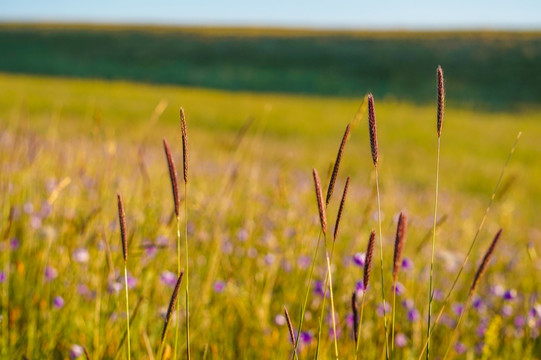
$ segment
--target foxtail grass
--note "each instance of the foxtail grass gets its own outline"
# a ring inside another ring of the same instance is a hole
[[[176,219],[177,237],[177,276],[180,276],[181,268],[181,258],[180,249],[181,245],[180,226],[180,198],[178,186],[178,177],[176,168],[171,152],[170,148],[165,138],[163,140],[164,150],[168,166],[174,204],[174,210]],[[178,342],[178,338],[180,323],[180,315],[179,313],[177,324],[175,331],[174,359],[176,359],[177,354]]]
[[[372,230],[369,239],[367,247],[364,267],[363,276],[363,290],[361,302],[361,307],[359,321],[357,327],[357,332],[355,340],[355,359],[358,359],[359,345],[362,332],[362,323],[364,310],[364,306],[366,294],[368,290],[372,264],[373,260],[373,253],[375,242],[375,238],[376,234],[374,230]],[[353,300],[356,306],[356,295]],[[354,326],[355,329],[355,323]]]
[[[375,173],[376,192],[378,211],[378,234],[380,245],[380,261],[381,283],[381,289],[383,312],[385,339],[385,353],[386,359],[389,359],[388,337],[387,320],[385,305],[385,292],[384,277],[383,254],[382,225],[381,227],[381,206],[379,185],[378,172],[378,144],[377,133],[376,118],[374,100],[372,94],[368,94],[368,116],[369,134],[371,149],[371,153],[373,161]]]
[[[186,280],[186,293],[185,291],[186,301],[185,315],[186,321],[186,356],[188,360],[191,358],[190,347],[190,336],[189,313],[189,261],[188,238],[188,230],[187,232],[188,224],[187,201],[187,189],[189,169],[188,139],[187,134],[186,117],[183,109],[181,106],[179,113],[180,113],[182,146],[183,148],[183,164],[184,186],[185,221],[184,225],[185,253],[186,262],[185,266]],[[179,241],[179,248],[180,246],[180,239]],[[176,351],[175,356],[176,358]]]
[[[428,342],[427,344],[426,359],[429,360],[430,352],[431,317],[433,296],[433,275],[434,259],[436,236],[437,210],[438,204],[439,180],[440,156],[441,135],[443,123],[444,113],[445,94],[444,85],[443,72],[441,66],[438,66],[437,71],[437,152],[436,175],[434,209],[433,220],[432,239],[429,286],[428,306],[427,327],[427,338]]]
[[[308,284],[304,300],[301,309],[299,324],[299,328],[295,339],[293,353],[291,357],[298,359],[298,355],[297,351],[305,313],[312,282],[314,267],[321,241],[322,234],[326,239],[327,224],[325,207],[323,205],[323,199],[320,179],[316,169],[314,167],[313,171],[313,175],[315,192],[318,205],[318,209],[320,221],[320,234],[319,234],[315,250],[310,267],[308,278]]]
[[[128,247],[126,229],[125,213],[121,195],[117,193],[118,209],[119,221],[123,254],[124,266],[124,273],[126,309],[126,313],[127,351],[127,355],[128,359],[132,359],[131,358],[130,318],[129,308],[128,285],[127,266],[128,252]]]
[[[452,293],[468,261],[472,251],[477,241],[479,235],[484,226],[486,220],[490,211],[503,179],[506,170],[512,156],[515,151],[522,133],[520,131],[517,135],[499,175],[498,179],[482,218],[464,259],[454,280],[443,301],[442,306],[432,326],[431,333],[432,334],[440,319],[450,299]],[[425,343],[417,360],[421,360],[427,348],[430,337],[428,337],[425,342]]]
[[[295,337],[293,327],[289,313],[286,307],[284,305],[284,313],[286,320],[290,337],[290,339],[292,343],[292,346],[295,342]]]
[[[184,273],[181,271],[176,283],[174,290],[169,303],[165,319],[161,337],[160,346],[158,354],[158,358],[163,358],[163,352],[166,336],[172,316],[175,311],[178,301],[178,297],[180,285],[182,281],[183,275]]]
[[[487,268],[488,264],[494,253],[495,248],[499,241],[502,233],[502,228],[496,234],[488,249],[487,249],[475,275],[469,290],[468,295],[463,308],[460,314],[456,325],[450,337],[450,341],[444,356],[442,360],[445,360],[449,354],[455,340],[458,335],[459,331],[459,327],[464,316],[471,301],[473,295],[479,283]]]
[[[393,261],[393,289],[392,315],[391,338],[391,352],[395,351],[394,350],[395,320],[396,314],[396,300],[397,284],[398,274],[401,268],[402,254],[405,243],[406,232],[407,228],[407,217],[406,212],[402,211],[399,216],[396,233],[395,240],[394,252]]]

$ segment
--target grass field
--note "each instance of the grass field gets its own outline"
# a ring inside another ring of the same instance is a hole
[[[122,270],[122,251],[117,221],[116,192],[124,197],[129,238],[130,310],[141,300],[131,327],[131,347],[134,358],[155,358],[176,270],[176,231],[167,166],[161,143],[163,136],[169,141],[180,173],[182,153],[178,107],[186,110],[190,143],[191,177],[187,202],[190,255],[191,345],[193,358],[232,359],[277,359],[292,354],[288,332],[281,314],[286,304],[297,328],[310,260],[318,238],[318,213],[310,171],[317,168],[325,185],[347,122],[354,123],[342,162],[337,189],[328,211],[331,229],[346,176],[352,179],[333,262],[333,284],[341,358],[353,357],[350,298],[363,271],[353,261],[354,254],[365,251],[370,230],[377,227],[373,172],[363,96],[346,98],[223,91],[173,86],[0,74],[0,166],[2,254],[2,356],[9,358],[69,358],[74,344],[85,345],[92,359],[125,357],[125,349],[119,346],[126,327]],[[538,358],[541,351],[539,298],[540,246],[541,151],[537,137],[541,130],[539,107],[533,105],[516,112],[484,112],[451,106],[446,111],[442,140],[439,217],[444,219],[438,227],[434,287],[441,292],[448,290],[479,224],[518,131],[523,133],[475,249],[435,335],[430,351],[434,358],[445,353],[460,304],[464,303],[475,269],[498,228],[504,228],[503,239],[480,285],[476,305],[468,310],[453,357],[462,358]],[[396,215],[404,208],[409,214],[408,233],[404,254],[413,264],[399,275],[405,291],[397,299],[397,331],[404,342],[396,351],[396,359],[416,359],[425,341],[436,153],[435,68],[428,68],[432,81],[422,85],[434,94],[434,104],[376,98],[378,124],[386,284],[390,284]],[[380,303],[379,262],[377,258],[365,310],[362,335],[363,359],[380,358],[383,350],[383,322],[376,309]],[[322,297],[317,284],[309,299],[300,358],[312,358]],[[330,359],[333,352],[330,323],[325,322],[321,356]],[[324,281],[326,269],[322,252],[315,265],[315,282]],[[169,331],[167,352],[174,346],[174,331]],[[185,308],[183,296],[179,305],[182,322]],[[180,349],[186,348],[182,325]],[[436,299],[435,312],[443,304]]]
[[[114,79],[192,86],[199,86],[236,91],[274,92],[334,96],[363,96],[370,91],[377,97],[426,104],[433,100],[433,68],[439,64],[446,70],[449,104],[496,110],[509,109],[515,110],[537,103],[541,95],[541,32],[394,32],[312,31],[277,29],[259,29],[126,27],[116,26],[0,25],[0,48],[5,49],[0,59],[0,71],[78,77]]]

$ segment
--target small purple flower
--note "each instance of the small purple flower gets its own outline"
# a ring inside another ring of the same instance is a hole
[[[167,247],[169,242],[168,238],[167,237],[163,235],[160,235],[155,238],[155,244],[159,247]]]
[[[69,356],[72,360],[76,359],[83,355],[84,351],[83,347],[77,344],[75,344],[71,346]]]
[[[178,278],[177,277],[175,274],[169,271],[165,271],[161,273],[160,278],[161,282],[168,286],[173,287],[175,286]]]
[[[77,287],[77,293],[82,296],[89,297],[92,295],[90,289],[84,284],[78,284]]]
[[[503,316],[508,317],[510,317],[511,316],[513,312],[513,308],[509,305],[505,305],[503,306],[501,311]]]
[[[248,238],[249,235],[247,229],[243,228],[242,228],[238,230],[237,235],[237,239],[242,242],[245,242]]]
[[[83,248],[79,248],[75,250],[72,255],[74,261],[80,263],[87,263],[89,259],[89,254],[87,249]]]
[[[381,317],[384,315],[384,311],[386,315],[390,313],[391,309],[391,308],[390,304],[386,301],[385,302],[385,312],[383,307],[384,306],[380,303],[377,308],[376,314]]]
[[[121,291],[123,287],[122,283],[121,283],[117,281],[113,281],[108,283],[108,292],[111,293],[115,293],[117,294]]]
[[[42,221],[40,217],[36,216],[31,216],[30,219],[30,227],[35,230],[37,230],[41,228],[42,226]]]
[[[472,304],[474,309],[475,309],[479,312],[483,312],[486,310],[486,306],[483,301],[481,297],[477,296],[475,297],[474,298]]]
[[[43,219],[47,218],[51,213],[52,211],[52,206],[48,201],[44,201],[42,204],[40,211],[40,217]]]
[[[314,282],[314,290],[313,290],[316,295],[323,297],[324,295],[324,289],[323,282],[318,280]]]
[[[462,342],[457,342],[454,347],[455,352],[460,355],[465,353],[467,349],[465,345],[466,344],[460,343]]]
[[[361,291],[361,292],[365,290],[365,289],[364,285],[363,280],[358,280],[360,281],[357,281],[355,285],[355,289],[357,292]]]
[[[311,258],[310,257],[305,255],[300,255],[297,261],[297,263],[299,268],[304,269],[308,268],[311,262]]]
[[[232,253],[234,249],[233,244],[229,241],[227,240],[222,243],[222,252],[227,255],[231,254]]]
[[[453,311],[456,316],[460,316],[462,313],[464,309],[464,308],[463,304],[458,303],[453,305]]]
[[[519,315],[515,317],[514,322],[515,327],[521,329],[519,328],[523,328],[525,326],[526,322],[525,318],[522,316]]]
[[[302,331],[300,335],[300,341],[305,344],[308,345],[312,342],[313,339],[313,335],[311,331]]]
[[[269,266],[273,264],[275,260],[275,255],[271,253],[269,253],[264,256],[264,261],[265,265]]]
[[[402,268],[404,271],[408,271],[412,269],[413,267],[413,263],[408,257],[404,257],[402,261]]]
[[[503,295],[505,291],[504,287],[498,284],[496,285],[495,285],[490,288],[490,292],[492,295],[499,296],[503,296]]]
[[[58,275],[58,271],[53,267],[49,265],[47,266],[46,267],[44,273],[45,281],[48,282],[49,282],[55,279]]]
[[[257,249],[253,248],[255,247],[250,247],[247,251],[247,253],[248,257],[252,259],[256,258],[258,253]]]
[[[53,299],[53,307],[57,309],[61,309],[64,305],[65,303],[64,299],[60,296],[55,296]]]
[[[220,280],[221,281],[218,281],[214,282],[213,288],[216,293],[222,293],[225,288],[226,285],[225,282]]]
[[[353,257],[353,262],[358,266],[362,268],[363,266],[364,268],[366,256],[365,253],[359,252],[360,253],[356,253]]]
[[[402,301],[402,305],[407,309],[412,309],[414,308],[414,304],[413,300],[409,299],[405,299],[403,300]]]
[[[4,271],[0,271],[0,283],[4,283],[6,279],[6,275]]]
[[[407,345],[408,341],[407,337],[402,333],[397,333],[395,339],[395,345],[400,348],[404,347]]]
[[[352,313],[348,313],[346,316],[346,323],[348,327],[352,327],[353,325],[353,315]]]
[[[10,244],[11,250],[15,250],[19,248],[20,244],[20,242],[18,238],[17,237],[13,237],[12,239],[11,237]]]
[[[151,260],[152,259],[156,256],[158,248],[156,245],[152,244],[148,244],[145,248],[144,254],[145,252],[145,257],[147,260]]]
[[[341,337],[342,333],[340,328],[337,328],[336,334],[336,338],[339,339]],[[334,331],[332,327],[329,330],[329,337],[332,339],[334,339],[335,335],[334,337]]]
[[[34,212],[34,208],[32,203],[28,202],[23,205],[23,211],[27,214],[32,214]]]
[[[414,322],[418,320],[420,316],[420,315],[417,309],[413,308],[409,308],[407,312],[407,317],[410,322]]]
[[[405,287],[399,282],[397,282],[395,287],[395,285],[392,286],[393,290],[397,293],[395,294],[401,296],[405,291]]]
[[[508,301],[513,300],[517,297],[517,293],[516,290],[512,289],[508,290],[506,290],[503,295],[503,299]]]
[[[476,333],[479,337],[483,338],[487,329],[487,324],[484,322],[483,322],[477,327],[476,332]]]
[[[274,319],[275,324],[279,326],[282,326],[286,324],[286,320],[285,316],[281,314],[277,314]]]
[[[443,292],[441,290],[437,289],[435,289],[433,293],[433,300],[439,301],[443,300],[444,296]]]
[[[127,278],[127,283],[128,289],[132,289],[135,288],[138,282],[137,278],[133,277],[130,273],[128,273]],[[125,282],[125,280],[123,277],[122,279],[122,284],[126,283]],[[175,284],[176,286],[176,282],[175,280]]]

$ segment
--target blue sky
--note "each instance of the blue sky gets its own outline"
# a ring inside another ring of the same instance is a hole
[[[163,24],[188,25],[231,25],[333,28],[357,28],[361,29],[380,28],[438,29],[459,28],[528,29],[541,29],[541,0],[511,0],[505,1],[469,0],[430,0],[409,1],[405,0],[367,1],[276,0],[263,2],[254,0],[193,0],[189,1],[157,0],[152,1],[130,0],[110,1],[56,0],[41,1],[17,0],[0,0],[0,21],[42,21]]]

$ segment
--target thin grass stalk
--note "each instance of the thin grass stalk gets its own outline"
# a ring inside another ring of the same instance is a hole
[[[128,286],[127,267],[128,249],[126,229],[125,213],[121,195],[117,194],[118,209],[121,238],[123,254],[124,266],[125,293],[126,307],[126,318],[127,345],[127,354],[128,360],[131,359],[131,351],[130,322],[129,303]]]
[[[399,216],[396,234],[395,239],[395,243],[393,260],[393,301],[392,310],[391,343],[391,352],[394,352],[395,327],[396,303],[396,288],[399,270],[400,270],[402,257],[402,253],[404,245],[407,223],[407,217],[404,211],[402,211]]]
[[[489,214],[496,195],[502,182],[505,171],[515,150],[522,133],[520,132],[516,135],[515,141],[508,154],[507,158],[501,171],[499,177],[488,204],[482,219],[479,225],[462,264],[452,284],[443,301],[442,306],[435,320],[430,333],[432,334],[440,319],[450,299],[450,297],[466,265],[469,259],[471,253],[477,241],[479,235]],[[421,360],[427,347],[428,342],[430,338],[427,338],[419,356],[417,360]]]
[[[357,336],[356,340],[355,355],[355,359],[358,359],[358,354],[360,339],[362,331],[362,323],[364,308],[365,297],[368,290],[369,283],[372,263],[373,257],[373,252],[375,241],[375,232],[373,229],[370,234],[369,241],[367,247],[364,269],[363,276],[363,291],[361,303],[361,307],[359,323]]]
[[[323,199],[321,187],[321,182],[318,174],[316,169],[314,167],[313,172],[313,176],[315,192],[318,206],[318,210],[320,221],[321,229],[312,261],[309,274],[308,288],[307,289],[303,305],[301,309],[301,315],[299,323],[299,329],[296,337],[294,349],[292,357],[298,358],[297,350],[300,336],[302,330],[302,326],[307,303],[311,287],[311,283],[313,276],[313,272],[315,263],[321,240],[322,233],[326,242],[327,226],[326,211],[325,207],[323,203]]]
[[[500,229],[495,236],[489,248],[486,252],[480,264],[472,282],[464,307],[460,315],[456,325],[451,335],[451,339],[448,346],[444,356],[442,360],[445,360],[449,354],[455,340],[458,335],[459,327],[470,302],[480,280],[485,272],[489,262],[494,253],[495,248],[500,238],[502,233],[502,229]]]
[[[333,242],[331,246],[330,261],[332,262],[336,240],[337,240],[338,232],[341,221],[342,216],[346,198],[349,186],[350,177],[348,177],[345,184],[341,201],[338,212],[334,230],[333,235]],[[321,341],[321,337],[323,322],[328,282],[329,278],[329,274],[328,271],[325,277],[324,288],[324,292],[323,296],[322,307],[320,315],[318,331],[318,336],[316,350],[316,360],[319,356],[319,352]]]
[[[178,278],[173,292],[169,303],[168,308],[165,319],[161,337],[160,346],[158,353],[158,358],[162,358],[166,335],[167,333],[172,315],[174,313],[176,306],[178,302],[178,296],[180,285],[182,281],[183,276],[183,272],[181,272]]]
[[[187,188],[189,169],[189,161],[188,144],[186,118],[183,108],[181,106],[180,112],[182,147],[183,145],[183,163],[184,185],[185,220],[184,233],[185,241],[186,263],[185,267],[186,277],[186,307],[185,311],[186,323],[186,341],[187,345],[186,354],[188,360],[191,358],[190,349],[190,337],[189,314],[189,260],[188,237],[188,230],[187,232],[188,224],[187,201]]]
[[[328,255],[326,256],[328,273],[329,283],[329,289],[330,293],[331,309],[332,319],[333,331],[334,343],[335,355],[335,359],[339,360],[338,359],[338,347],[337,343],[336,324],[335,314],[334,307],[334,301],[332,285],[332,278],[330,260]]]
[[[433,271],[435,247],[436,235],[437,211],[438,202],[439,180],[440,156],[441,136],[444,114],[444,108],[445,96],[443,74],[441,67],[438,65],[437,72],[437,151],[436,176],[434,210],[433,221],[432,242],[429,286],[427,328],[427,350],[426,359],[429,360],[430,352],[431,317],[433,296]]]

